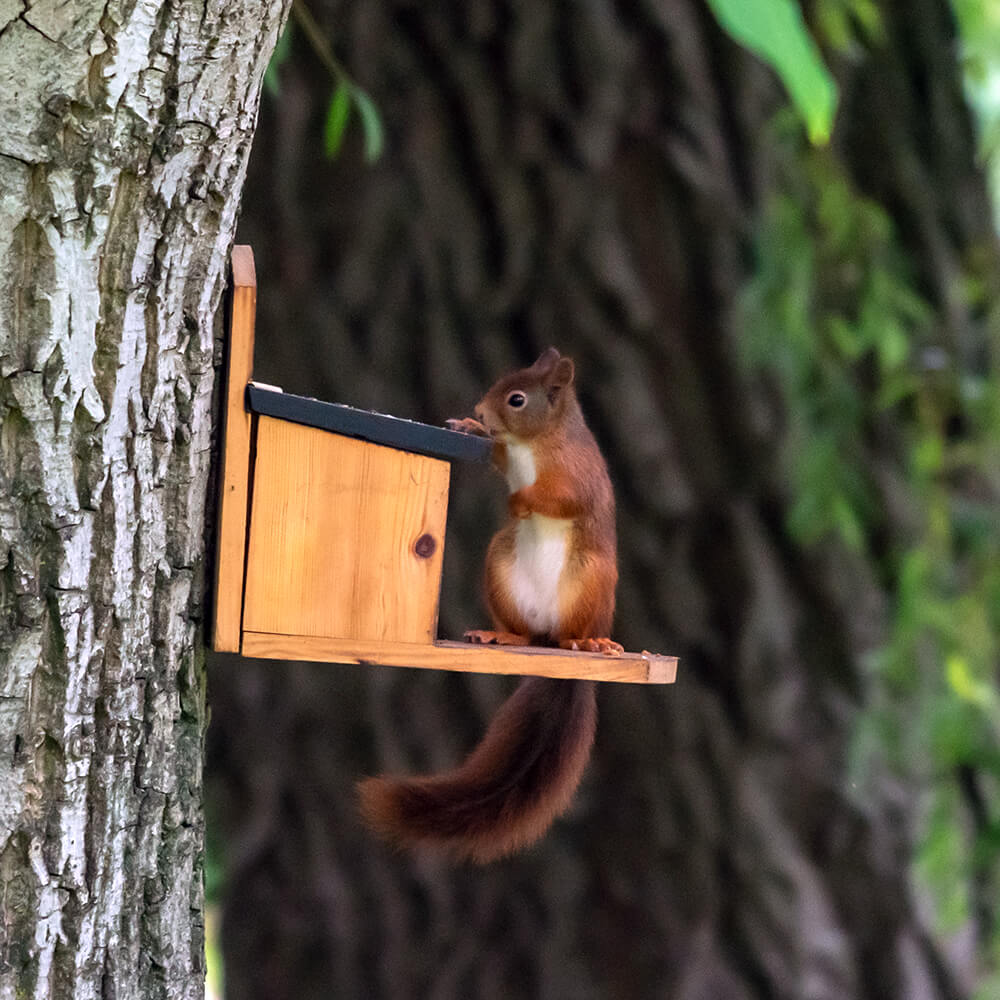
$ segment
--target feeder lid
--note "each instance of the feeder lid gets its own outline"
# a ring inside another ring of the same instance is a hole
[[[492,444],[488,439],[374,412],[287,393],[278,388],[250,381],[247,386],[247,407],[253,413],[282,419],[409,452],[446,460],[486,461],[491,454]]]

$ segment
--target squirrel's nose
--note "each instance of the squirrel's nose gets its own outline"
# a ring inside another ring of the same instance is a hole
[[[477,406],[474,411],[475,418],[481,423],[485,423],[485,417],[482,408]]]

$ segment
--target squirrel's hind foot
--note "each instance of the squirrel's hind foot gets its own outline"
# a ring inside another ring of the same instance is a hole
[[[490,644],[514,646],[525,646],[530,645],[530,637],[506,632],[498,632],[486,630],[470,630],[463,633],[464,640],[476,644]]]
[[[608,656],[620,656],[624,651],[623,646],[609,638],[596,638],[562,639],[559,644],[561,649],[570,650],[578,650],[590,652],[599,652]]]

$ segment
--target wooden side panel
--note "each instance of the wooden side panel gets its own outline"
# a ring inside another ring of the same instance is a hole
[[[532,647],[473,646],[467,643],[441,641],[430,644],[364,640],[335,639],[247,632],[244,636],[243,654],[254,657],[324,662],[377,664],[389,666],[452,670],[496,674],[513,674],[635,683],[665,684],[676,681],[677,657],[646,653],[627,653],[617,658],[591,653]]]
[[[447,462],[356,440],[325,431],[263,416],[258,419],[256,458],[243,625],[245,631],[313,636],[429,643],[435,638],[450,470]]]
[[[223,405],[222,461],[219,479],[213,648],[220,651],[239,652],[242,614],[251,440],[251,416],[244,404],[245,388],[252,375],[255,330],[256,280],[253,254],[251,247],[239,245],[232,249],[232,302]]]

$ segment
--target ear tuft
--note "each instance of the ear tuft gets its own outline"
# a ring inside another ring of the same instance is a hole
[[[542,375],[546,375],[555,367],[561,356],[558,350],[554,347],[550,347],[542,353],[531,367],[535,371]]]

